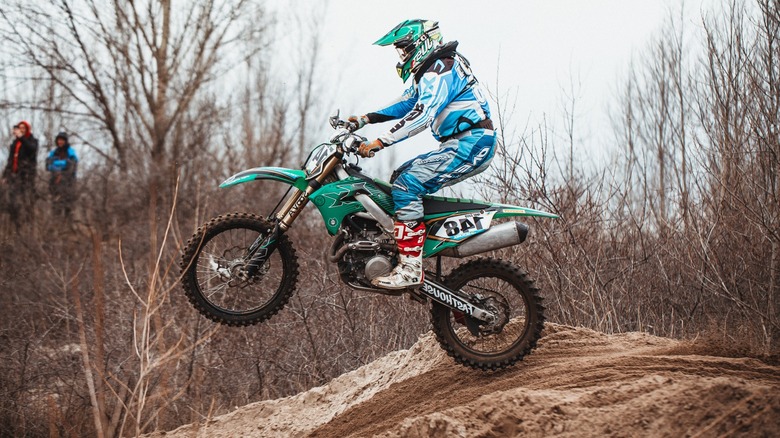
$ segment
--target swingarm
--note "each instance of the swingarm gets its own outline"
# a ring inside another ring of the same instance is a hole
[[[426,277],[419,289],[423,294],[437,302],[457,311],[461,312],[472,318],[488,324],[492,324],[497,320],[498,316],[491,312],[473,304],[459,292],[451,290],[442,284]]]

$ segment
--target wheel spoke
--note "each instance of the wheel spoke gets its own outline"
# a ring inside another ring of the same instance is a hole
[[[213,292],[209,294],[205,294],[206,297],[210,299],[212,296],[218,292],[223,292],[227,289],[227,285],[228,284],[224,283],[212,288]]]

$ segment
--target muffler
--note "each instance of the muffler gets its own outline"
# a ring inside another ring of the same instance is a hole
[[[460,258],[503,248],[522,243],[526,238],[528,231],[528,226],[520,222],[513,221],[504,223],[491,227],[486,231],[468,239],[460,245],[443,250],[437,255]]]

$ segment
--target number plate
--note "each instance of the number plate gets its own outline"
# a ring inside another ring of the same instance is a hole
[[[486,212],[484,213],[473,213],[456,216],[445,219],[435,234],[438,237],[455,240],[462,240],[490,227],[491,222],[495,212]]]
[[[316,176],[322,171],[320,166],[332,155],[336,152],[337,147],[333,144],[322,144],[313,149],[304,167],[306,173],[309,178]]]

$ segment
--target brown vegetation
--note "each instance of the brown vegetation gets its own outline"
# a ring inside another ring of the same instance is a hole
[[[617,137],[609,164],[591,174],[581,167],[560,183],[551,170],[575,161],[557,159],[551,131],[545,126],[515,138],[505,137],[501,157],[504,164],[482,180],[489,193],[503,193],[505,201],[521,203],[533,201],[561,215],[561,220],[536,224],[536,237],[507,253],[525,262],[543,284],[552,319],[561,323],[587,326],[610,333],[637,330],[670,337],[687,337],[707,333],[759,354],[777,353],[780,328],[778,305],[780,266],[780,84],[780,5],[776,0],[729,4],[724,14],[705,15],[702,35],[693,35],[672,17],[663,33],[644,54],[624,84],[622,99],[613,111]],[[699,53],[690,48],[699,40],[704,46]]]
[[[289,395],[317,385],[396,349],[409,347],[427,327],[426,308],[409,302],[354,291],[342,285],[324,253],[330,241],[313,210],[299,217],[291,233],[306,280],[284,311],[259,327],[232,329],[215,326],[191,309],[177,284],[176,262],[182,245],[197,226],[218,213],[240,210],[269,213],[283,192],[277,185],[249,186],[217,193],[218,179],[240,168],[261,164],[295,166],[304,147],[316,89],[309,63],[299,73],[300,90],[278,90],[269,81],[267,42],[274,36],[273,20],[251,3],[235,0],[221,7],[208,0],[189,1],[187,10],[172,10],[167,0],[110,4],[89,0],[61,0],[41,7],[13,1],[0,6],[0,32],[16,63],[1,65],[6,92],[0,103],[0,119],[10,121],[20,109],[35,112],[39,126],[76,132],[80,143],[90,148],[80,170],[80,195],[73,223],[65,224],[44,210],[17,236],[3,222],[0,243],[0,313],[0,435],[120,436],[169,429],[254,401]],[[491,174],[481,178],[487,198],[524,204],[531,202],[562,215],[562,220],[533,223],[529,242],[500,254],[530,271],[545,295],[550,320],[609,332],[640,331],[671,337],[713,336],[755,355],[777,354],[780,329],[777,303],[780,275],[780,7],[776,0],[728,4],[727,13],[704,17],[701,52],[690,49],[697,36],[675,20],[635,66],[615,113],[616,147],[613,162],[602,169],[575,168],[574,147],[565,159],[558,159],[547,127],[513,137],[507,133]],[[10,94],[12,78],[20,78],[26,89]]]
[[[173,431],[152,434],[149,438],[222,437],[426,437],[566,437],[647,436],[766,437],[775,435],[780,408],[780,367],[767,365],[756,359],[720,357],[706,343],[674,340],[636,332],[608,335],[587,329],[548,323],[536,351],[515,367],[490,373],[464,368],[454,363],[440,348],[432,332],[422,336],[410,349],[393,352],[363,367],[344,374],[319,387],[289,397],[253,403],[207,421],[183,426]]]

